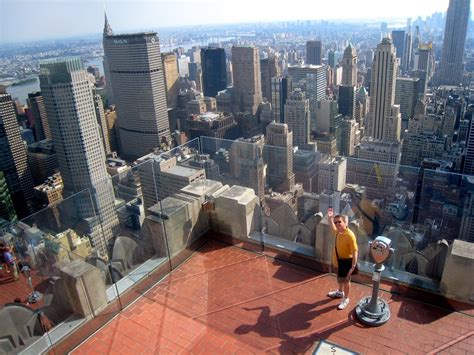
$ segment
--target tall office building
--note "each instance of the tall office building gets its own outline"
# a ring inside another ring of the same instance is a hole
[[[346,179],[347,161],[345,158],[341,157],[326,156],[325,158],[320,160],[318,164],[318,177],[316,193],[323,193],[323,191],[342,191],[346,183]]]
[[[112,84],[117,113],[117,124],[120,141],[120,154],[129,159],[135,159],[146,154],[152,149],[159,147],[161,143],[170,142],[171,137],[168,116],[164,78],[160,53],[160,46],[156,32],[136,33],[132,34],[114,35],[105,29],[110,27],[107,21],[104,29],[103,45],[110,76],[108,80]]]
[[[400,59],[400,63],[402,63],[405,52],[406,33],[405,30],[392,30],[391,35],[392,40],[396,51],[396,57]]]
[[[263,135],[257,135],[248,139],[241,138],[233,141],[229,151],[229,165],[230,175],[236,179],[236,183],[242,186],[252,188],[261,201],[264,202],[265,192],[265,185],[267,165],[263,162],[263,155],[264,139]]]
[[[281,76],[279,77],[275,77],[271,79],[271,98],[272,112],[273,120],[278,123],[285,123],[284,106],[289,95],[293,90],[293,84],[291,76]]]
[[[410,62],[409,69],[412,70],[414,66],[414,60],[416,55],[418,51],[419,46],[421,43],[421,39],[420,30],[418,25],[416,25],[415,28],[415,30],[413,34],[412,43],[412,50]]]
[[[268,58],[262,59],[260,62],[261,76],[262,96],[268,100],[266,101],[271,101],[271,80],[272,78],[280,76],[280,70],[277,59],[272,53]]]
[[[254,47],[232,47],[232,56],[233,78],[234,92],[233,90],[234,111],[239,112],[247,112],[255,115],[259,105],[262,101],[261,83],[260,64],[260,60],[258,48]]]
[[[30,202],[34,194],[34,184],[27,160],[27,155],[26,146],[22,140],[18,123],[11,96],[8,94],[0,94],[0,171],[3,171],[11,196],[15,209],[19,218],[25,217],[33,212],[31,206]]]
[[[93,89],[93,95],[94,105],[96,113],[97,122],[100,135],[104,151],[108,155],[112,153],[109,136],[109,132],[108,128],[102,100],[101,96],[97,94],[95,89]]]
[[[202,76],[202,72],[201,63],[199,62],[191,62],[188,64],[189,72],[189,80],[195,82],[196,88],[197,91],[201,92],[203,91]]]
[[[466,153],[465,160],[463,168],[463,174],[470,175],[474,175],[474,119],[471,119],[471,121],[469,133],[467,141]]]
[[[28,161],[35,185],[38,185],[45,182],[46,179],[51,176],[58,172],[59,166],[57,157],[53,142],[51,139],[45,139],[45,140],[34,143],[28,146],[28,150],[27,154],[28,158]]]
[[[167,106],[170,108],[177,108],[177,100],[179,89],[178,81],[179,77],[178,66],[176,57],[174,53],[162,53],[161,56],[165,82],[167,101]]]
[[[28,97],[27,101],[30,108],[35,121],[35,126],[34,124],[35,131],[36,141],[40,141],[46,139],[51,139],[51,135],[50,131],[43,99],[41,92],[28,93]]]
[[[342,63],[343,72],[342,73],[342,80],[341,85],[348,86],[357,86],[357,55],[356,50],[350,43],[346,48],[344,52]]]
[[[417,55],[415,58],[415,63],[414,70],[422,70],[427,72],[430,79],[434,71],[434,64],[435,62],[433,54],[432,42],[427,44],[420,44]]]
[[[351,156],[355,154],[355,146],[360,142],[361,136],[360,138],[361,133],[359,129],[359,123],[357,123],[355,119],[346,119],[342,120],[341,127],[341,140],[339,153],[343,156]]]
[[[106,80],[106,87],[107,99],[107,103],[109,106],[115,104],[115,98],[111,81],[111,77],[109,68],[108,64],[107,55],[104,51],[103,62],[104,73]],[[106,14],[104,10],[104,20],[103,37],[114,35],[111,27],[108,21]]]
[[[189,67],[190,59],[188,56],[184,55],[180,55],[177,60],[178,66],[179,77],[184,78],[190,77],[189,76]]]
[[[338,89],[338,99],[339,111],[342,115],[351,119],[355,118],[356,104],[356,97],[357,95],[356,86],[340,86]]]
[[[404,55],[401,62],[402,67],[402,71],[406,73],[410,71],[410,64],[412,60],[413,55],[412,54],[413,50],[412,49],[412,40],[411,27],[408,27],[408,29],[405,35],[405,40]]]
[[[326,66],[320,65],[308,65],[299,64],[295,65],[290,65],[288,68],[288,74],[292,77],[293,81],[293,85],[300,88],[304,91],[306,91],[310,99],[320,100],[326,96],[327,82],[327,73]]]
[[[395,99],[394,103],[400,105],[400,111],[402,120],[407,121],[414,117],[415,111],[415,107],[420,95],[424,94],[423,93],[420,83],[420,79],[416,78],[402,77],[396,78],[396,84]]]
[[[113,228],[119,224],[114,207],[115,198],[113,188],[107,173],[105,163],[106,159],[97,120],[92,89],[80,58],[70,58],[40,64],[40,85],[42,93],[59,164],[59,168],[64,184],[64,196],[67,197],[82,191],[90,191],[91,197],[89,193],[73,197],[77,209],[76,214],[78,221],[84,228],[84,232],[90,234],[96,250],[103,255],[107,255],[107,243],[113,236]]]
[[[326,96],[327,85],[326,76],[326,70],[319,70],[314,74],[306,74],[306,94],[309,99],[314,102],[325,98]],[[321,66],[320,69],[324,69],[327,67]]]
[[[417,77],[420,81],[420,95],[425,95],[427,89],[427,85],[431,80],[433,76],[435,69],[435,61],[432,48],[432,44],[431,43],[427,44],[421,44],[418,49],[417,53],[414,60],[414,69],[412,72],[412,76]]]
[[[397,117],[397,109],[393,107],[395,98],[395,91],[397,68],[397,60],[394,47],[390,38],[384,38],[381,43],[377,45],[372,65],[370,89],[370,102],[368,126],[369,130],[369,136],[377,140],[382,141],[391,142],[399,140],[400,125],[400,117]]]
[[[447,12],[442,53],[439,68],[439,78],[438,83],[442,85],[458,85],[462,83],[463,73],[463,65],[464,49],[470,10],[470,0],[450,0]]]
[[[13,204],[8,187],[6,180],[2,171],[0,171],[0,231],[11,223],[16,222],[17,218]]]
[[[463,201],[459,201],[460,206],[462,206],[462,216],[460,230],[457,239],[467,241],[465,242],[474,243],[474,180],[470,177],[465,179],[463,191],[464,196]]]
[[[266,129],[266,144],[264,147],[264,154],[267,165],[267,183],[274,191],[283,193],[293,189],[295,182],[295,175],[293,172],[293,137],[292,132],[289,131],[287,124],[277,123],[273,122],[268,125]]]
[[[227,86],[226,57],[224,48],[215,48],[209,47],[201,49],[201,61],[202,69],[203,89],[204,95],[208,97],[216,97],[219,91],[225,90]]]
[[[306,64],[321,65],[322,63],[323,53],[322,42],[320,41],[307,41],[306,44]]]
[[[328,53],[328,64],[333,70],[336,66],[337,62],[336,53],[332,50],[331,49]]]
[[[334,99],[327,98],[318,101],[314,108],[316,120],[315,125],[312,129],[321,133],[325,132],[328,133],[334,133],[336,127],[340,126],[342,120],[342,116],[338,113],[338,104]]]
[[[306,148],[310,142],[310,118],[309,99],[307,99],[305,93],[299,89],[295,89],[287,98],[284,110],[285,110],[285,122],[288,126],[289,130],[293,133],[293,145],[297,146],[301,149],[306,149]]]
[[[356,97],[357,75],[357,54],[355,49],[350,43],[344,51],[342,66],[342,80],[341,85],[338,89],[338,96],[339,112],[344,116],[351,118],[355,118]]]

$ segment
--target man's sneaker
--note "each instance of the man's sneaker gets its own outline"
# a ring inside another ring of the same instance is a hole
[[[338,310],[342,310],[346,308],[349,303],[349,298],[344,298],[342,302],[337,306]]]
[[[344,293],[342,291],[336,290],[337,291],[333,291],[329,292],[327,296],[331,298],[342,298],[344,297]]]

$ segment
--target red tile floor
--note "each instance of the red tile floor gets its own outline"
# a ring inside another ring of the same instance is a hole
[[[14,280],[12,273],[6,273],[4,268],[0,272],[0,307],[7,303],[12,303],[16,298],[20,298],[23,303],[27,304],[27,298],[32,292],[30,287],[29,287],[27,278],[23,273],[19,273],[19,280]],[[31,273],[33,288],[43,294],[47,286],[47,282],[43,282],[43,279],[37,270],[32,270]],[[34,308],[37,306],[41,306],[41,301],[35,305],[29,305]]]
[[[148,354],[153,353],[166,354],[187,353],[200,354],[250,354],[266,352],[275,353],[311,353],[317,340],[323,339],[354,351],[366,354],[423,354],[427,353],[460,354],[474,353],[474,317],[464,314],[449,311],[382,291],[382,297],[389,300],[392,316],[388,323],[378,328],[364,327],[353,318],[353,309],[359,299],[371,293],[371,288],[363,285],[353,284],[350,307],[342,311],[335,310],[339,300],[328,299],[325,293],[334,286],[335,278],[329,274],[321,274],[271,259],[261,255],[216,242],[209,242],[182,265],[73,351],[73,354]]]

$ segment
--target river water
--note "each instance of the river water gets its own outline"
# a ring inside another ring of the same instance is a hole
[[[39,81],[36,77],[36,81],[13,86],[8,86],[6,90],[14,99],[17,98],[22,104],[26,105],[26,101],[29,93],[36,91],[40,91]],[[86,68],[89,66],[97,66],[99,69],[102,76],[104,72],[103,69],[103,62],[102,58],[95,58],[91,60],[84,61],[84,67]]]

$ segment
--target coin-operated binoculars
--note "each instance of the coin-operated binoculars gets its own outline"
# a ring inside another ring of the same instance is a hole
[[[355,310],[357,318],[364,324],[371,326],[378,326],[387,322],[390,317],[390,309],[386,301],[378,297],[379,288],[381,277],[381,273],[385,268],[383,264],[395,250],[391,248],[391,241],[389,238],[382,236],[378,236],[374,241],[369,243],[370,254],[375,262],[373,276],[372,278],[373,282],[372,296],[367,296],[360,300]]]

